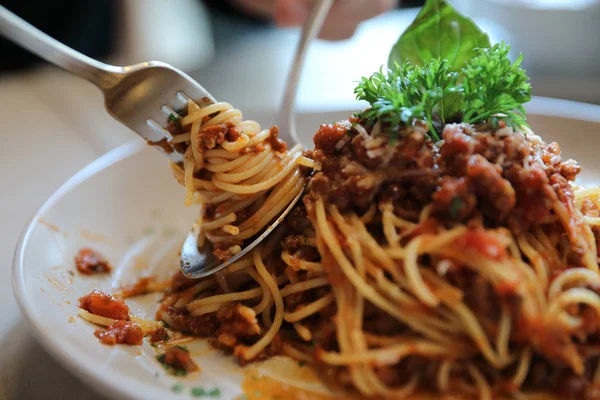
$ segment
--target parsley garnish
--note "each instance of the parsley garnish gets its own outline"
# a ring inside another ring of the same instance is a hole
[[[449,211],[451,219],[457,219],[459,215],[460,211],[464,204],[461,198],[457,196],[456,196],[452,198]]]
[[[531,86],[528,82],[529,78],[521,67],[523,58],[521,54],[513,64],[508,56],[511,47],[503,43],[494,45],[491,49],[477,49],[478,55],[471,60],[463,70],[464,79],[462,86],[464,91],[463,108],[463,121],[469,123],[485,121],[497,114],[505,114],[501,117],[509,125],[516,129],[526,125],[524,103],[531,101]]]
[[[492,118],[501,119],[516,130],[526,126],[524,104],[531,100],[531,88],[526,74],[521,65],[523,57],[519,56],[513,64],[509,58],[510,46],[502,43],[490,47],[489,39],[471,20],[459,14],[444,0],[428,0],[415,21],[401,37],[390,55],[390,69],[385,72],[381,69],[369,77],[363,77],[355,89],[356,99],[368,101],[370,108],[358,114],[358,117],[370,124],[380,121],[386,134],[393,140],[399,137],[401,129],[419,120],[428,124],[430,137],[435,141],[439,140],[444,126],[450,122],[463,122],[471,124],[485,123]]]
[[[185,376],[189,373],[184,369],[174,368],[174,367],[168,364],[166,364],[165,359],[165,354],[163,353],[164,354],[157,355],[157,359],[163,366],[167,371],[176,376]]]
[[[394,134],[391,136],[397,136],[398,128],[402,125],[409,125],[415,120],[434,122],[437,118],[443,127],[447,118],[454,113],[456,108],[456,96],[461,90],[458,84],[458,74],[450,71],[448,61],[439,59],[435,59],[423,67],[412,65],[407,61],[401,64],[397,64],[385,74],[380,70],[368,78],[363,77],[361,82],[355,89],[356,99],[368,101],[372,106],[360,115],[360,119],[366,119],[372,123],[379,120],[386,124]],[[431,136],[435,140],[439,140],[438,134],[434,128],[434,124],[430,125]]]
[[[176,393],[181,393],[183,391],[184,387],[181,383],[177,383],[172,386],[172,391]]]
[[[203,397],[207,395],[207,392],[201,387],[196,387],[197,388],[193,388],[191,391],[192,396],[197,397]]]
[[[179,126],[181,120],[181,116],[176,116],[173,114],[169,114],[169,118],[168,116],[169,121],[174,123],[177,126]]]
[[[191,395],[195,397],[210,397],[214,398],[219,397],[221,396],[221,392],[219,388],[217,387],[214,388],[208,391],[201,387],[196,387],[191,390]]]

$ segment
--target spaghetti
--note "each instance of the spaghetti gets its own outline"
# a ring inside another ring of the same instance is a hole
[[[299,148],[276,147],[277,129],[261,130],[254,122],[242,121],[239,112],[224,102],[201,109],[191,102],[172,141],[186,144],[184,165],[173,165],[175,175],[186,187],[186,203],[204,202],[203,235],[226,259],[288,204],[304,185],[304,167],[313,168],[304,198],[265,243],[217,275],[193,282],[176,273],[155,316],[173,331],[210,338],[211,343],[244,364],[283,354],[326,371],[333,385],[369,397],[402,398],[423,392],[489,400],[503,395],[518,397],[537,391],[550,391],[564,398],[600,399],[600,279],[598,256],[600,233],[600,188],[580,188],[573,183],[580,169],[573,160],[563,160],[557,143],[546,144],[531,131],[515,132],[504,124],[446,124],[441,142],[432,142],[423,123],[405,127],[392,142],[378,122],[372,124],[357,118],[321,126],[315,136],[315,152],[303,154]]]
[[[183,165],[171,164],[175,176],[186,188],[185,204],[190,205],[195,202],[204,204],[203,213],[200,219],[199,246],[208,238],[215,248],[214,253],[219,260],[227,260],[240,251],[244,241],[254,236],[285,208],[304,186],[304,178],[300,170],[301,165],[312,166],[312,161],[302,155],[302,147],[298,144],[288,151],[285,143],[278,138],[278,128],[262,129],[255,121],[243,121],[241,112],[227,103],[217,103],[201,108],[196,103],[189,101],[187,108],[169,124],[169,129],[174,135],[171,144],[180,146],[184,156]]]
[[[600,190],[578,188],[572,183],[580,168],[572,161],[562,161],[558,144],[546,144],[531,132],[516,133],[506,126],[446,125],[443,141],[435,144],[428,139],[425,126],[408,127],[393,144],[380,128],[355,119],[321,127],[315,136],[314,169],[303,204],[293,211],[286,224],[269,242],[216,277],[187,284],[168,293],[157,316],[176,329],[211,337],[216,346],[235,355],[242,364],[280,353],[330,369],[336,381],[365,395],[399,399],[420,390],[485,399],[501,394],[517,395],[534,389],[549,389],[566,396],[594,396],[600,373],[600,359],[596,341],[600,324],[600,280],[596,235],[600,221]],[[208,196],[229,196],[231,187],[220,184]],[[222,211],[208,227],[229,223]],[[251,170],[253,166],[244,159],[235,165]],[[223,202],[221,208],[234,209],[236,203]]]

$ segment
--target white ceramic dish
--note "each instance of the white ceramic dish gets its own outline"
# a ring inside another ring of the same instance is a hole
[[[142,348],[121,346],[108,347],[100,344],[92,333],[95,328],[77,317],[77,298],[93,289],[110,290],[143,274],[156,273],[166,275],[175,270],[178,264],[177,250],[181,239],[197,214],[197,209],[183,208],[183,192],[171,176],[166,160],[157,152],[141,143],[134,143],[114,150],[89,165],[69,180],[42,206],[24,232],[15,252],[13,275],[14,289],[19,303],[37,338],[48,351],[75,374],[102,393],[118,399],[179,399],[191,397],[190,388],[201,386],[208,390],[219,386],[222,399],[231,399],[241,394],[240,384],[244,379],[244,371],[235,367],[231,359],[211,351],[203,342],[188,346],[203,371],[198,375],[177,380],[167,375],[155,358],[155,350],[146,344]],[[578,159],[585,169],[580,181],[586,184],[600,184],[598,152],[600,145],[600,107],[545,99],[535,99],[530,106],[530,121],[534,130],[548,141],[558,140],[566,156]],[[84,245],[99,250],[114,264],[116,270],[108,277],[84,277],[73,273],[73,256]],[[260,367],[263,371],[292,384],[299,383],[316,390],[321,390],[315,380],[299,382],[295,364],[276,360]],[[348,117],[348,111],[305,113],[298,121],[306,145],[319,123]],[[153,316],[158,296],[149,297],[129,303],[134,313],[148,317]],[[181,381],[183,390],[176,394],[171,387]]]

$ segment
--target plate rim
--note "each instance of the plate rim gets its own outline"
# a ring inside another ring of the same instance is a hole
[[[64,350],[63,343],[59,336],[47,334],[44,330],[33,318],[35,305],[26,297],[24,270],[24,256],[30,236],[39,223],[39,217],[71,190],[86,180],[114,164],[149,149],[148,145],[142,141],[135,140],[124,144],[102,155],[75,173],[55,191],[36,211],[26,224],[15,246],[11,271],[13,292],[25,321],[32,329],[33,335],[46,351],[72,374],[77,377],[97,393],[114,398],[123,398],[137,400],[144,400],[157,392],[135,379],[121,376],[119,380],[114,380],[114,373],[109,369],[95,369]],[[543,115],[600,123],[600,105],[591,104],[551,98],[534,96],[527,108],[530,114]],[[337,107],[313,109],[305,106],[296,112],[306,114],[336,112],[360,108],[359,102],[341,104]],[[132,384],[122,385],[123,378]]]

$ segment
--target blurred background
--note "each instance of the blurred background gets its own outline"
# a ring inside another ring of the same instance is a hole
[[[297,28],[277,28],[264,8],[268,0],[1,0],[1,4],[60,41],[88,55],[115,64],[129,64],[149,60],[161,60],[172,64],[191,74],[218,99],[226,100],[242,110],[247,117],[263,119],[277,110],[286,76],[299,33]],[[496,41],[504,40],[513,45],[514,53],[523,52],[535,95],[600,104],[600,0],[452,0],[456,7],[473,18]],[[310,51],[299,93],[299,109],[338,109],[355,107],[353,89],[355,81],[385,63],[391,46],[412,20],[424,0],[402,0],[392,10],[360,24],[353,35],[345,40],[318,41]],[[70,117],[64,119],[99,149],[109,149],[132,138],[116,128],[97,138],[96,128],[107,123],[99,95],[89,84],[38,62],[34,56],[0,39],[0,95],[14,105],[15,97],[33,102],[51,103],[55,114]],[[345,30],[343,20],[337,20],[334,29]],[[289,0],[305,3],[310,0]]]
[[[17,308],[10,285],[10,259],[19,234],[30,216],[61,183],[91,161],[121,144],[140,139],[105,114],[101,93],[90,84],[45,63],[0,38],[0,188],[0,273],[0,300],[3,305],[3,322],[0,326],[0,399],[99,399],[49,357],[32,338]],[[114,64],[129,64],[150,60],[166,61],[188,72],[220,100],[226,100],[242,110],[245,116],[266,124],[274,122],[299,32],[297,27],[276,27],[267,8],[274,0],[0,0],[0,4],[57,39],[89,56]],[[503,40],[513,45],[514,53],[523,52],[535,95],[600,104],[600,0],[453,0],[454,5],[475,20],[494,42]],[[387,12],[358,24],[342,16],[327,26],[342,40],[318,40],[310,50],[300,86],[298,109],[305,112],[356,109],[353,92],[356,80],[385,64],[392,45],[415,17],[422,0],[338,0],[338,3],[386,4]],[[311,0],[284,0],[306,3]],[[289,21],[278,25],[295,25]]]

